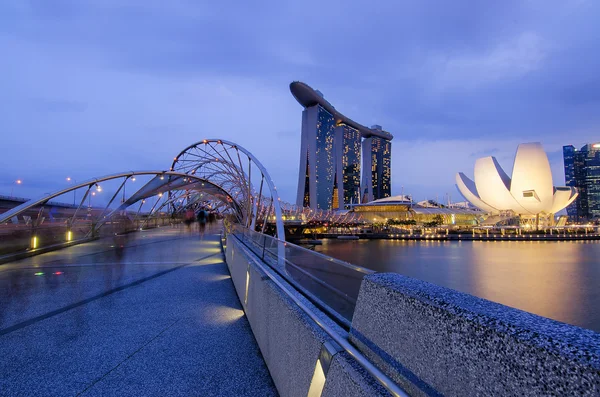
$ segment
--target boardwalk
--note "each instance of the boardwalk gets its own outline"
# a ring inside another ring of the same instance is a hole
[[[277,394],[236,295],[219,247],[218,234],[208,231],[203,240],[180,229],[164,229],[141,232],[127,242],[123,252],[115,251],[113,240],[102,240],[0,266],[0,396],[104,396],[108,395],[173,396],[268,396]]]

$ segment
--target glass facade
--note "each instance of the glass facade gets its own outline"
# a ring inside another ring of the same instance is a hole
[[[576,187],[575,174],[575,167],[574,163],[576,150],[574,146],[569,145],[567,146],[563,146],[563,157],[564,163],[565,181],[565,185],[571,187]],[[569,205],[566,209],[568,215],[571,220],[575,220],[578,218],[577,213],[577,200]]]
[[[571,145],[563,147],[563,153],[565,172],[565,182],[567,186],[573,186],[577,188],[579,194],[575,202],[567,208],[568,215],[572,220],[583,221],[590,220],[596,218],[600,218],[600,143],[586,145],[579,150],[576,149]]]
[[[316,142],[315,146],[316,160],[315,168],[317,208],[326,210],[332,208],[333,189],[334,181],[334,161],[333,157],[334,131],[336,125],[334,117],[326,110],[318,104],[318,113],[316,129]]]
[[[307,151],[306,155],[306,159],[305,180],[304,192],[303,201],[303,207],[310,207],[310,161],[309,156]]]
[[[587,219],[598,218],[600,217],[600,143],[588,144],[579,151],[582,155],[583,171],[581,177],[586,190],[585,215]]]
[[[391,196],[391,141],[378,137],[372,137],[371,154],[372,159],[371,166],[372,178],[373,196],[373,200],[375,200]]]
[[[341,166],[342,173],[344,201],[344,205],[355,204],[360,203],[360,181],[361,141],[361,136],[359,130],[343,124],[342,135],[343,141],[341,164],[337,163]]]

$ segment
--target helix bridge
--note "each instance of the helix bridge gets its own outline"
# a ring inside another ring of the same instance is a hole
[[[89,179],[26,201],[0,214],[0,233],[6,236],[12,234],[20,243],[11,242],[11,247],[26,249],[37,248],[41,246],[88,239],[110,234],[116,230],[133,229],[137,230],[164,224],[181,218],[188,209],[196,210],[206,208],[250,230],[271,235],[282,241],[286,241],[286,231],[301,232],[305,229],[325,224],[340,225],[356,224],[361,221],[360,215],[348,211],[316,210],[297,206],[281,200],[274,182],[267,170],[250,151],[235,143],[220,139],[204,139],[187,147],[174,157],[170,167],[165,170],[126,171]],[[65,205],[72,198],[73,204]]]

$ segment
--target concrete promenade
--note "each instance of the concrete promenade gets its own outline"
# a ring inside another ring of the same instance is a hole
[[[162,228],[133,234],[127,241],[104,239],[37,256],[0,266],[0,392],[0,396],[155,396],[271,396],[277,393],[240,304],[221,254],[217,230],[207,230],[203,239],[182,229]],[[122,251],[114,246],[122,244],[126,246]]]

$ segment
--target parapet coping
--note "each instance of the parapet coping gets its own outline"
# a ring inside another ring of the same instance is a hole
[[[494,330],[499,333],[509,335],[519,340],[569,358],[580,364],[600,370],[600,334],[593,331],[540,316],[484,299],[395,273],[380,273],[373,275],[366,276],[361,289],[366,287],[366,283],[377,284],[396,292],[410,297],[429,305],[436,307],[469,321]],[[350,331],[351,335],[354,329]]]

